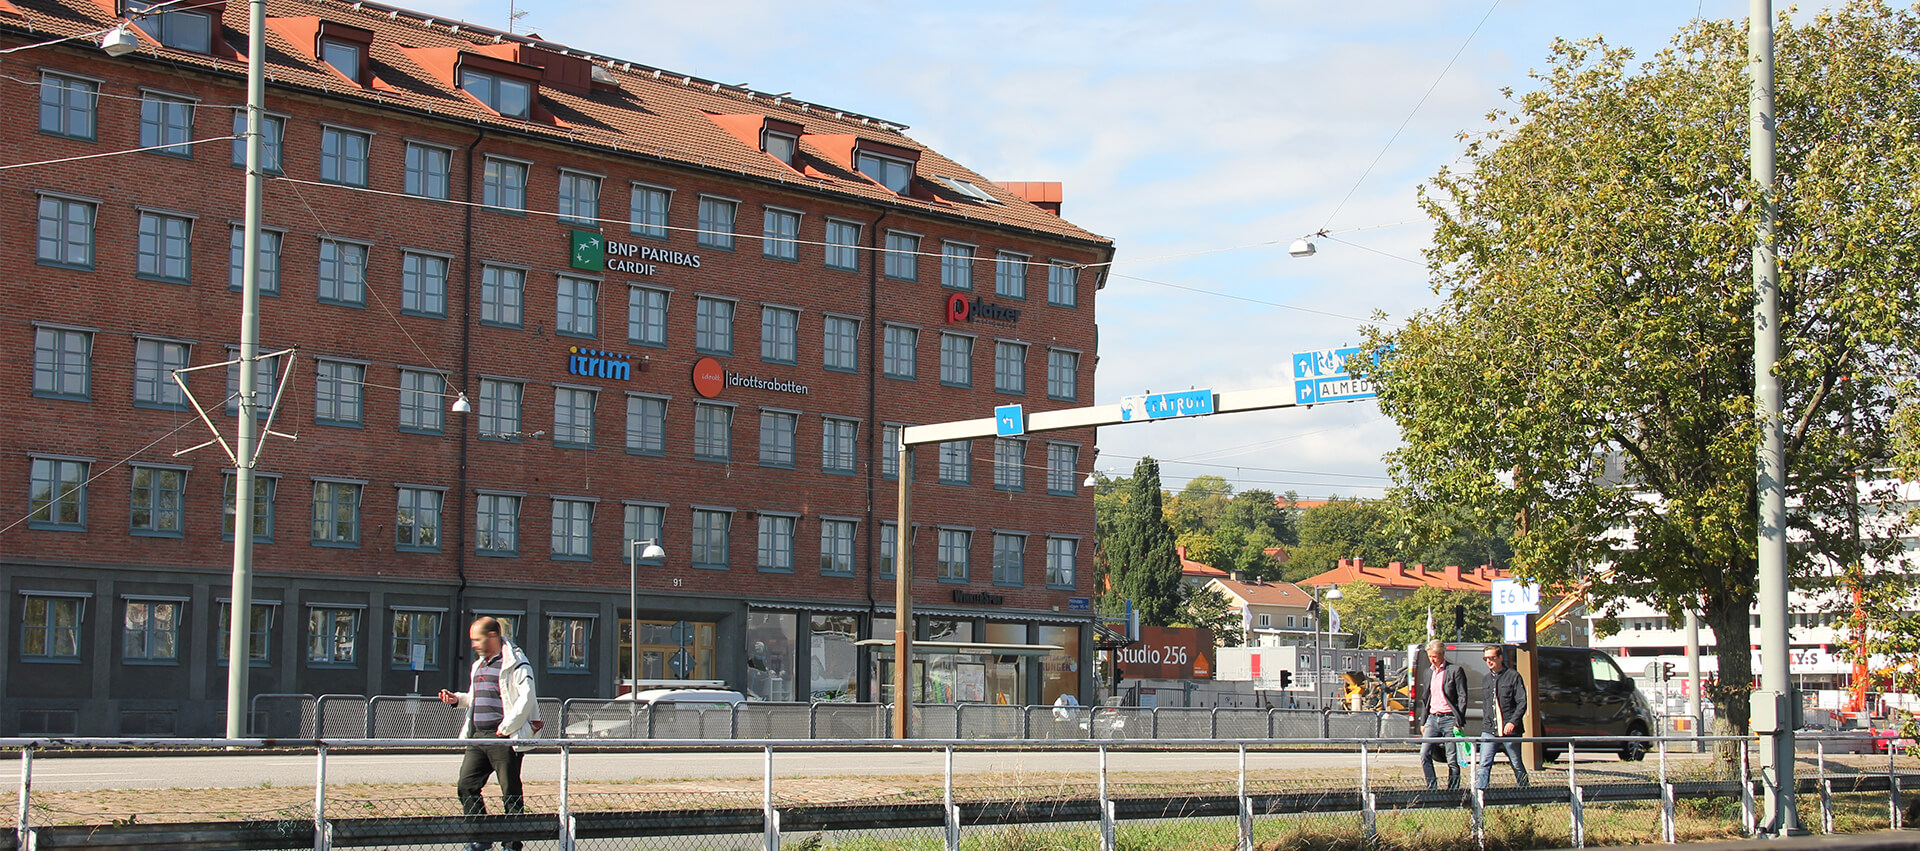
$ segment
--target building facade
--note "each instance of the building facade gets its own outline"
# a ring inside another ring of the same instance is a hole
[[[536,661],[542,697],[610,697],[628,680],[721,680],[761,700],[891,700],[884,660],[853,642],[893,634],[893,545],[904,534],[912,551],[919,636],[964,644],[1033,645],[1032,652],[916,657],[918,700],[1039,702],[1090,690],[1092,506],[1093,429],[939,447],[914,460],[915,528],[891,524],[900,478],[890,447],[900,426],[985,416],[999,403],[1041,410],[1091,405],[1096,347],[1094,306],[1112,243],[1061,218],[1059,184],[996,184],[914,141],[890,122],[372,3],[275,0],[269,3],[267,167],[261,259],[261,400],[275,402],[259,457],[250,660],[253,693],[398,694],[464,687],[467,620],[495,614]],[[0,635],[0,734],[196,735],[223,729],[234,474],[198,411],[231,440],[235,424],[243,172],[245,3],[202,3],[133,19],[138,50],[111,58],[90,37],[124,18],[123,0],[0,0],[0,48],[77,37],[7,57],[5,161],[0,219],[7,344],[0,348],[12,422],[0,438],[0,558],[7,598]],[[637,558],[649,540],[667,556]]]

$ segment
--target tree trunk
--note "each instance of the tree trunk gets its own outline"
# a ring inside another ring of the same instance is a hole
[[[1715,652],[1719,662],[1717,685],[1708,693],[1718,708],[1720,717],[1729,722],[1737,735],[1746,735],[1750,724],[1750,702],[1753,677],[1751,659],[1750,621],[1753,594],[1723,591],[1705,596],[1702,617],[1715,636]]]

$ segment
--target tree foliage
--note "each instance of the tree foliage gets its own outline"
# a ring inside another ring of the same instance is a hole
[[[1501,633],[1493,619],[1487,595],[1468,590],[1449,590],[1427,585],[1398,601],[1395,621],[1383,632],[1379,647],[1402,648],[1427,641],[1426,625],[1429,609],[1433,615],[1436,637],[1446,641],[1491,642],[1501,640]],[[1465,620],[1461,628],[1456,630],[1455,612],[1457,608]]]
[[[1383,564],[1400,559],[1396,555],[1402,548],[1402,524],[1392,506],[1386,501],[1336,498],[1306,510],[1300,517],[1298,544],[1290,549],[1284,576],[1289,581],[1299,581],[1332,569],[1343,559],[1362,558],[1368,563]]]
[[[1721,649],[1721,704],[1744,730],[1750,677],[1748,614],[1757,588],[1756,416],[1754,412],[1752,241],[1761,201],[1747,174],[1746,23],[1697,20],[1645,64],[1600,39],[1557,42],[1536,89],[1491,116],[1493,129],[1469,139],[1459,168],[1446,168],[1423,189],[1423,203],[1436,224],[1428,268],[1443,303],[1369,339],[1396,349],[1374,373],[1383,409],[1399,423],[1406,443],[1388,458],[1412,518],[1440,516],[1435,506],[1472,506],[1493,516],[1522,517],[1512,548],[1516,570],[1549,585],[1573,581],[1607,563],[1619,570],[1594,588],[1595,605],[1645,598],[1677,618],[1683,607],[1699,606]],[[1913,13],[1858,0],[1798,24],[1784,17],[1776,30],[1781,359],[1775,371],[1784,398],[1790,517],[1799,574],[1847,572],[1866,585],[1876,531],[1857,544],[1846,520],[1856,470],[1886,459],[1886,426],[1897,398],[1886,376],[1914,373],[1920,243],[1920,24]],[[1896,561],[1888,579],[1908,577]]]
[[[1399,607],[1386,599],[1379,587],[1365,582],[1352,582],[1340,587],[1342,598],[1326,602],[1340,615],[1340,631],[1351,635],[1349,646],[1371,648],[1386,646],[1383,642],[1390,640],[1400,616]]]
[[[1165,518],[1158,463],[1152,457],[1141,458],[1121,494],[1112,500],[1110,531],[1103,538],[1104,564],[1113,598],[1131,599],[1143,625],[1168,626],[1177,614],[1180,598],[1181,567],[1175,550],[1175,537]]]
[[[1209,586],[1183,585],[1178,614],[1171,625],[1183,627],[1196,627],[1211,630],[1217,647],[1238,647],[1244,643],[1244,625],[1241,613],[1231,608],[1233,604],[1226,596]]]

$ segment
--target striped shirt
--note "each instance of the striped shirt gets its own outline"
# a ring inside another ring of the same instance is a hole
[[[504,706],[500,688],[502,656],[496,655],[483,661],[473,674],[471,686],[471,717],[476,730],[487,731],[497,730],[504,717]]]

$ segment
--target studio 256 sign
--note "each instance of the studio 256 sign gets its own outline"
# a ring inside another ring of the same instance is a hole
[[[1212,677],[1214,643],[1211,631],[1199,628],[1142,626],[1138,641],[1116,651],[1122,674],[1127,679],[1184,679],[1207,678]]]

